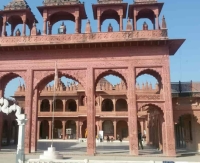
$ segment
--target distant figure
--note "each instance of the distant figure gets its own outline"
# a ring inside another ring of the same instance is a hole
[[[117,133],[117,141],[118,139],[121,143],[122,142],[122,138],[120,138],[120,137]]]
[[[110,139],[108,135],[107,136],[107,142],[110,142]]]
[[[85,138],[87,138],[87,127],[85,130]]]
[[[138,129],[138,147],[142,146],[141,147],[143,151],[142,137],[142,134]]]

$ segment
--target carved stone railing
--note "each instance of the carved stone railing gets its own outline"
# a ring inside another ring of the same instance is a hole
[[[98,4],[113,4],[122,3],[124,1],[122,0],[98,0]]]
[[[136,41],[140,39],[152,39],[150,40],[157,39],[167,39],[167,35],[166,30],[151,30],[147,31],[139,31],[119,32],[101,33],[81,34],[72,34],[54,35],[34,36],[8,37],[0,37],[0,46],[23,45],[31,45],[36,44],[40,45],[51,44],[60,44],[85,43],[106,42],[128,41]]]
[[[80,1],[78,0],[67,0],[69,1],[63,0],[44,0],[43,3],[44,6],[52,6],[63,5],[67,5],[80,4]]]
[[[136,0],[134,1],[136,4],[140,4],[151,3],[157,3],[157,0]]]
[[[163,95],[161,94],[137,94],[136,97],[137,101],[163,101]]]

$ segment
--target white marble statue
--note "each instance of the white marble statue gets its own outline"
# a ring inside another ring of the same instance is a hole
[[[8,100],[2,97],[1,99],[0,97],[0,113],[2,111],[4,113],[8,115],[9,114],[14,111],[16,111],[15,116],[16,114],[17,119],[18,117],[21,113],[21,107],[17,106],[19,105],[14,104],[10,106],[9,107],[9,103]]]

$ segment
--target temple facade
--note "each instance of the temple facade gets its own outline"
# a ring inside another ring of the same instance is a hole
[[[81,31],[82,27],[82,20],[88,19],[84,4],[76,0],[45,0],[42,6],[37,7],[43,19],[43,29],[36,28],[38,21],[25,0],[12,0],[0,13],[0,96],[3,97],[7,83],[17,77],[22,77],[26,85],[20,85],[14,96],[19,105],[23,108],[28,120],[25,132],[25,152],[28,153],[37,151],[37,140],[42,139],[77,139],[87,137],[87,154],[96,155],[96,139],[99,131],[104,131],[104,135],[116,140],[118,136],[129,141],[129,155],[138,155],[138,131],[145,135],[147,143],[159,149],[166,156],[176,156],[176,148],[185,148],[196,151],[200,150],[200,128],[199,83],[170,83],[169,57],[174,55],[184,42],[184,39],[172,39],[168,38],[167,24],[164,16],[159,16],[164,4],[153,0],[136,0],[131,4],[124,3],[123,0],[98,0],[98,4],[92,4],[94,20],[88,20],[85,27],[85,31]],[[6,138],[9,145],[11,132],[5,129],[5,123],[9,122],[11,128],[11,122],[3,118],[7,115],[0,114],[0,141]],[[56,35],[51,31],[57,21],[72,20],[75,25],[74,34],[68,33],[66,24],[62,23]],[[59,87],[53,100],[53,88],[47,84],[54,79],[55,71],[55,61],[57,63]],[[137,78],[145,74],[153,76],[158,82],[154,86],[149,82],[142,84],[136,84]],[[115,19],[119,25],[119,31],[113,31],[112,24],[109,24],[107,32],[102,32],[102,23],[108,19]],[[121,78],[121,82],[114,86],[105,79],[106,75],[113,75]],[[141,30],[138,26],[137,21],[143,18],[149,19],[153,25],[153,29],[149,29],[148,23],[144,22]],[[59,78],[65,77],[75,81],[69,84],[63,83]],[[97,20],[97,28],[95,33],[89,22]],[[55,118],[54,129],[52,133],[52,117],[53,109]],[[18,24],[22,25],[21,29],[15,29]],[[126,26],[122,21],[127,18]],[[11,27],[8,35],[8,24]],[[30,35],[26,34],[30,29]],[[87,128],[87,136],[85,133]]]

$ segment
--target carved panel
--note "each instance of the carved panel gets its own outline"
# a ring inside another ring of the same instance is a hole
[[[144,94],[146,95],[142,94],[140,95],[136,95],[138,101],[159,101],[164,100],[162,95],[158,94]]]

